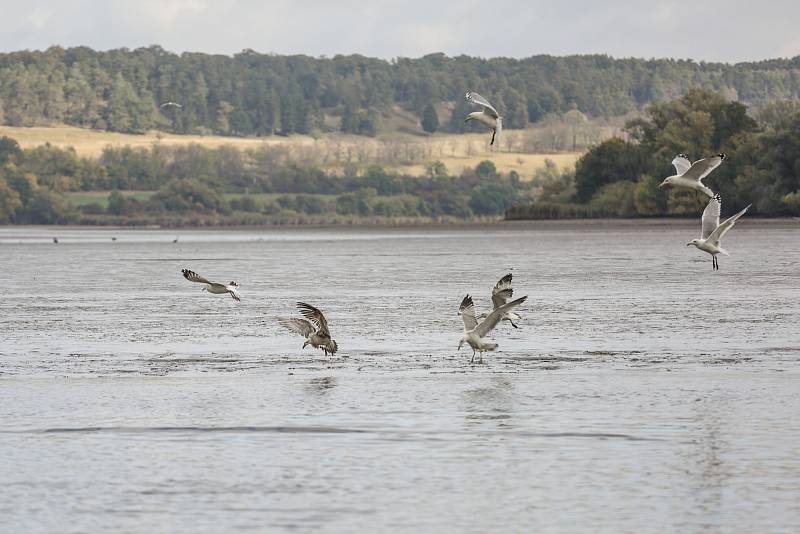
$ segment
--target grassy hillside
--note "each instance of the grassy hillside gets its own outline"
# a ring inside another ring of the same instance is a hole
[[[359,165],[378,163],[389,169],[413,175],[422,175],[429,163],[438,160],[443,162],[451,174],[458,174],[468,167],[473,167],[483,160],[491,158],[500,172],[516,171],[524,178],[528,178],[549,159],[562,168],[572,167],[583,151],[571,151],[560,153],[548,153],[531,149],[531,139],[544,134],[542,129],[507,131],[500,147],[489,147],[490,134],[436,134],[432,136],[398,133],[387,133],[375,138],[343,134],[327,134],[315,137],[304,135],[257,137],[250,138],[215,136],[178,135],[155,131],[140,135],[91,130],[67,126],[43,127],[20,127],[0,126],[0,136],[7,136],[17,140],[22,148],[31,148],[49,143],[62,148],[73,147],[79,156],[98,157],[106,146],[119,147],[183,146],[197,144],[210,148],[230,146],[240,149],[253,149],[265,146],[279,146],[287,148],[297,161],[314,161],[329,170],[340,168],[349,163]],[[615,131],[610,125],[603,137],[607,137]],[[398,130],[402,129],[398,118]]]

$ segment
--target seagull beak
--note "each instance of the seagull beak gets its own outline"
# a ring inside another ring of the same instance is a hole
[[[692,242],[688,242],[690,243],[687,243],[687,247],[692,245]]]
[[[658,187],[660,189],[664,187],[665,185],[665,183],[663,182],[659,184]]]

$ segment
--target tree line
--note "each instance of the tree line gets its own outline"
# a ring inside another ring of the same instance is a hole
[[[104,130],[135,133],[157,128],[181,133],[235,135],[273,135],[337,130],[362,135],[376,135],[387,111],[396,105],[417,115],[424,131],[463,132],[475,127],[462,121],[469,108],[462,95],[468,89],[480,90],[503,113],[507,128],[520,128],[575,109],[593,118],[622,116],[640,110],[652,102],[675,100],[692,88],[703,88],[760,108],[772,101],[800,98],[800,57],[729,65],[681,60],[614,59],[604,55],[556,57],[541,55],[523,59],[458,57],[432,54],[417,59],[399,58],[389,61],[356,55],[315,58],[301,55],[289,56],[260,54],[248,49],[232,56],[193,53],[173,54],[156,45],[147,48],[97,51],[84,47],[68,48],[52,47],[44,51],[24,51],[0,54],[0,124],[26,126],[62,123]],[[177,102],[180,106],[160,107],[164,102]]]
[[[693,89],[675,101],[654,103],[647,108],[644,116],[630,121],[626,125],[627,139],[612,138],[593,147],[577,163],[574,172],[551,173],[538,182],[539,191],[530,201],[512,207],[507,213],[507,218],[570,218],[577,217],[694,216],[702,210],[708,198],[689,190],[657,188],[664,177],[676,174],[671,162],[675,154],[684,153],[694,160],[721,153],[727,156],[722,165],[705,179],[704,183],[723,197],[723,205],[741,207],[753,203],[753,214],[769,216],[800,216],[800,101],[775,101],[764,106],[753,117],[744,105],[707,90]]]
[[[499,217],[510,206],[524,198],[531,186],[515,173],[500,174],[492,162],[485,161],[457,176],[450,176],[445,165],[438,161],[429,165],[424,176],[412,176],[391,172],[376,163],[360,168],[350,165],[339,171],[330,171],[318,166],[301,164],[288,156],[284,148],[268,147],[245,151],[226,147],[212,149],[194,145],[186,147],[106,148],[99,159],[81,158],[72,150],[47,145],[24,150],[12,139],[4,137],[0,139],[0,223],[37,224],[253,224],[323,222],[353,222],[367,218],[393,219],[468,219],[478,217]],[[92,191],[111,191],[102,202],[89,202],[77,207],[68,202],[71,194]],[[135,191],[147,192],[144,198],[129,193]]]

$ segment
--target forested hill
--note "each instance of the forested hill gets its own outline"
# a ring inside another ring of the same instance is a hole
[[[85,47],[0,54],[0,123],[15,126],[42,125],[59,123],[123,132],[141,132],[155,127],[182,133],[213,133],[227,135],[270,135],[335,130],[374,136],[388,112],[397,105],[419,116],[428,130],[463,131],[466,107],[461,95],[469,88],[483,93],[503,112],[509,128],[521,128],[552,113],[562,113],[575,107],[591,117],[617,116],[640,110],[652,101],[672,101],[694,86],[709,89],[756,107],[771,100],[800,98],[800,58],[735,64],[700,63],[684,60],[614,59],[603,55],[559,57],[536,56],[525,59],[456,57],[434,54],[417,59],[399,59],[390,61],[354,55],[325,58],[268,55],[247,51],[231,56],[188,53],[177,55],[154,46],[134,50],[122,49],[100,52]],[[160,108],[159,104],[172,101],[182,106]]]

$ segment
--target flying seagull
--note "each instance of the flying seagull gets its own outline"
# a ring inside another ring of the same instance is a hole
[[[702,215],[702,223],[701,238],[692,240],[687,246],[693,245],[699,249],[712,255],[712,269],[719,270],[717,254],[730,255],[721,246],[721,239],[727,231],[731,229],[739,218],[747,211],[752,204],[749,205],[739,212],[726,220],[720,224],[721,201],[718,195],[709,201]]]
[[[708,175],[720,165],[725,158],[725,154],[721,153],[715,156],[698,160],[692,163],[685,154],[679,154],[673,159],[672,164],[675,167],[677,174],[666,178],[659,184],[659,188],[669,185],[691,189],[702,192],[709,197],[714,197],[715,193],[709,188],[702,183],[702,179]]]
[[[323,314],[318,308],[306,303],[298,302],[297,306],[301,313],[306,319],[279,317],[277,319],[279,324],[291,331],[299,334],[307,339],[302,346],[303,350],[308,344],[315,348],[321,348],[327,357],[329,353],[332,355],[336,353],[338,349],[336,341],[331,338],[330,332],[327,321]]]
[[[466,295],[462,301],[459,310],[464,326],[465,333],[459,342],[458,349],[460,350],[464,343],[468,343],[473,350],[473,355],[470,361],[471,364],[474,360],[476,350],[480,353],[480,363],[483,362],[483,352],[496,350],[498,346],[496,343],[489,343],[484,341],[483,337],[487,335],[500,322],[504,315],[526,300],[528,296],[524,296],[513,301],[506,303],[495,309],[479,325],[476,317],[474,304],[470,295]]]
[[[178,108],[178,109],[182,108],[182,105],[175,102],[170,101],[163,103],[162,103],[159,108],[164,108],[169,107]]]
[[[465,95],[466,100],[483,108],[481,111],[472,112],[467,115],[465,122],[472,120],[477,120],[490,128],[493,132],[490,145],[494,145],[496,136],[499,142],[502,129],[502,120],[497,111],[486,99],[476,92],[468,91]]]
[[[512,274],[510,273],[500,279],[495,285],[492,291],[492,297],[493,309],[497,309],[508,302],[513,297],[512,278]],[[515,322],[518,321],[522,318],[514,312],[507,312],[501,317],[501,321],[507,321],[515,328],[519,328]],[[483,314],[478,318],[485,318],[488,314]]]
[[[188,269],[182,269],[182,273],[185,279],[189,281],[204,284],[203,290],[213,294],[224,294],[229,293],[235,301],[241,301],[237,290],[238,286],[237,282],[232,281],[226,285],[221,283],[212,282],[192,271]]]

